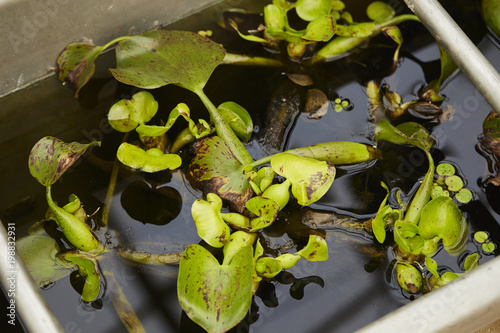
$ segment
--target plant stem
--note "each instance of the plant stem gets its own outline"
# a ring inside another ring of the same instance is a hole
[[[102,214],[101,223],[103,226],[107,226],[109,217],[109,213],[111,206],[114,193],[116,186],[117,179],[120,166],[120,163],[116,157],[114,161],[106,196],[105,201],[103,206],[103,210]],[[128,133],[126,133],[123,138],[122,142],[125,142],[128,137]]]
[[[424,178],[411,202],[407,211],[404,217],[405,220],[412,223],[418,225],[422,209],[429,200],[433,182],[434,178],[434,162],[432,157],[429,152],[426,152],[428,158],[429,166],[428,170]]]
[[[142,324],[134,310],[131,305],[128,301],[115,276],[112,271],[103,271],[104,274],[107,280],[107,292],[119,317],[123,324],[126,328],[129,333],[139,333],[146,332]]]
[[[103,46],[103,51],[114,44],[127,39],[131,38],[133,36],[122,36],[115,39],[114,39]]]
[[[214,122],[217,134],[220,137],[225,141],[231,151],[235,156],[243,165],[247,165],[253,162],[252,158],[246,149],[231,128],[222,117],[217,109],[207,96],[205,94],[202,89],[198,89],[200,90],[194,91],[199,97],[209,112]]]
[[[255,57],[237,54],[230,53],[226,53],[226,54],[221,64],[228,64],[244,66],[256,66],[279,67],[283,67],[283,64],[279,61],[275,59],[263,57]]]
[[[270,162],[273,156],[275,156],[275,154],[273,154],[260,159],[251,163],[246,165],[247,166],[251,166],[253,168]]]
[[[415,21],[420,22],[417,16],[410,14],[405,14],[403,15],[396,16],[388,20],[375,25],[372,34],[367,37],[345,36],[337,36],[332,39],[321,49],[320,49],[308,63],[310,65],[320,62],[331,61],[346,54],[348,52],[355,48],[369,39],[379,34],[383,28],[397,25],[405,21]]]

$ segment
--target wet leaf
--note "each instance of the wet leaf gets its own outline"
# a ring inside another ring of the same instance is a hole
[[[141,91],[134,94],[131,99],[123,99],[113,105],[110,109],[108,116],[109,123],[114,129],[120,132],[129,132],[135,129],[139,125],[149,121],[156,113],[158,109],[158,104],[151,93],[145,91]]]
[[[307,91],[306,98],[305,112],[309,113],[309,118],[313,118],[315,119],[320,118],[326,114],[328,110],[329,101],[325,93],[318,89],[314,88]]]
[[[367,38],[372,36],[376,31],[376,27],[375,23],[371,22],[360,22],[362,23],[357,23],[350,25],[336,25],[336,34],[339,36],[344,37]]]
[[[275,220],[280,209],[279,205],[275,200],[264,197],[257,196],[247,201],[245,205],[249,211],[257,216],[256,218],[252,219],[251,223],[252,231],[262,229],[272,224]]]
[[[83,301],[87,302],[91,302],[97,298],[99,294],[100,290],[100,275],[96,258],[88,257],[86,254],[74,251],[70,252],[67,252],[59,255],[64,259],[71,262],[75,263],[78,267],[80,274],[85,277],[85,282],[81,296]]]
[[[445,182],[447,186],[450,191],[456,192],[463,188],[463,184],[464,185],[463,181],[459,176],[453,175],[448,177],[445,180]]]
[[[412,253],[411,241],[409,239],[415,237],[419,232],[419,227],[412,223],[403,220],[399,220],[395,222],[394,231],[394,239],[396,243],[404,253]]]
[[[228,201],[234,210],[241,213],[245,207],[245,202],[251,198],[253,192],[245,174],[243,172],[244,167],[232,153],[225,142],[220,138],[215,136],[203,140],[195,144],[195,157],[192,161],[189,167],[189,174],[196,186],[202,188],[204,193],[215,193],[224,200]]]
[[[134,169],[139,169],[145,172],[152,173],[168,169],[172,170],[177,168],[181,165],[182,161],[179,155],[175,154],[165,154],[160,150],[156,148],[152,148],[146,151],[134,145],[124,142],[119,147],[117,151],[117,157],[120,162]]]
[[[56,205],[51,196],[51,190],[50,186],[46,188],[46,197],[49,208],[54,216],[54,219],[62,231],[64,235],[71,244],[82,251],[92,251],[97,250],[102,246],[86,224],[76,216],[62,208]]]
[[[399,28],[396,26],[390,26],[382,29],[382,32],[387,36],[391,38],[398,45],[394,54],[393,61],[396,65],[398,62],[399,56],[399,52],[403,41],[403,37],[401,32]]]
[[[496,247],[494,243],[488,242],[486,242],[481,245],[484,252],[489,253],[493,252],[494,251]]]
[[[56,256],[59,252],[59,247],[53,238],[43,235],[31,235],[18,239],[16,242],[16,250],[26,265],[31,276],[38,287],[43,287],[56,281],[70,274],[74,265],[70,263],[66,263],[56,259]]]
[[[381,119],[375,130],[374,138],[376,142],[383,140],[398,144],[412,145],[421,149],[427,152],[432,145],[433,140],[432,139],[429,132],[420,124],[412,122],[408,122],[401,124],[396,127],[392,126],[386,119]]]
[[[317,235],[309,235],[309,239],[307,244],[304,248],[297,252],[295,254],[300,256],[305,259],[309,261],[324,261],[328,260],[328,251],[327,244],[324,238]]]
[[[251,233],[243,231],[236,231],[231,234],[229,240],[224,246],[223,250],[224,258],[223,264],[230,263],[235,255],[238,253],[243,246],[253,246],[253,244],[257,238],[257,233]]]
[[[293,267],[298,261],[301,257],[300,255],[288,253],[286,253],[277,257],[276,260],[280,262],[281,266],[283,269],[287,269]]]
[[[489,236],[486,232],[482,231],[479,231],[474,234],[474,238],[477,242],[482,244],[483,243],[489,238]]]
[[[315,19],[308,24],[302,39],[310,41],[322,42],[326,42],[330,40],[334,36],[336,29],[336,23],[335,19],[331,16],[327,15],[328,16],[322,16]]]
[[[240,322],[247,313],[252,301],[252,278],[253,266],[251,246],[243,246],[234,256],[230,263],[221,265],[208,251],[201,246],[195,244],[187,247],[181,260],[177,288],[179,303],[188,316],[192,320],[209,332],[225,332]]]
[[[61,81],[75,91],[75,97],[78,97],[79,92],[84,85],[91,79],[95,71],[95,65],[94,63],[96,59],[105,48],[102,46],[97,46],[81,43],[74,43],[66,46],[57,59],[57,63],[59,72],[58,76]]]
[[[483,16],[486,23],[496,35],[500,37],[500,5],[498,0],[483,0],[481,3]]]
[[[110,69],[111,74],[119,81],[123,83],[147,89],[154,89],[169,84],[176,84],[197,93],[202,90],[214,70],[222,61],[226,53],[222,46],[196,33],[184,31],[155,30],[133,36],[119,43],[116,49],[117,69]]]
[[[94,141],[88,144],[81,144],[77,142],[66,143],[52,136],[48,136],[39,140],[32,149],[29,156],[29,169],[32,176],[39,182],[46,187],[55,183],[59,178],[80,156],[84,154],[87,149],[93,146],[99,146],[100,142]]]
[[[484,121],[483,124],[483,133],[489,137],[498,141],[500,138],[500,117],[496,112],[492,110],[488,115]]]
[[[282,29],[282,31],[285,27],[286,14],[285,13],[281,7],[275,4],[270,4],[264,7],[264,18],[266,27],[268,27],[276,29]]]
[[[302,20],[307,21],[312,21],[318,18],[329,14],[332,6],[332,0],[298,0],[295,7],[297,14]]]
[[[291,181],[286,180],[279,184],[273,184],[262,193],[262,197],[273,199],[279,205],[279,209],[282,210],[287,204],[289,200],[289,189],[291,185]]]
[[[367,15],[370,19],[374,21],[379,22],[385,21],[394,17],[395,13],[394,9],[388,4],[381,1],[375,1],[371,3],[367,7],[366,11]]]
[[[481,257],[478,253],[474,253],[469,255],[468,255],[464,263],[464,270],[466,273],[474,269],[478,266],[479,262],[479,260]]]
[[[272,278],[274,277],[282,271],[282,267],[280,261],[276,260],[275,258],[267,257],[262,257],[258,259],[256,263],[255,268],[258,274],[266,278]]]
[[[380,156],[378,151],[373,147],[360,143],[344,141],[332,142],[320,143],[315,145],[298,148],[285,151],[285,153],[311,158],[322,161],[327,161],[335,165],[347,165],[365,162],[377,159]]]
[[[432,90],[438,93],[441,91],[443,83],[458,69],[458,67],[453,60],[440,44],[438,43],[439,50],[441,63],[441,72],[440,77],[430,82],[427,89]]]
[[[436,279],[440,279],[440,276],[438,272],[438,267],[436,261],[430,257],[426,257],[425,260],[425,265],[427,269]]]
[[[307,205],[320,199],[329,189],[334,179],[336,171],[334,165],[328,162],[286,153],[281,153],[274,156],[271,160],[271,166],[276,173],[286,178],[292,183],[292,192],[300,205]]]
[[[436,173],[441,176],[449,176],[454,175],[456,171],[454,166],[448,163],[440,163],[436,168]]]
[[[396,263],[396,274],[397,280],[400,286],[406,291],[410,293],[416,293],[421,290],[422,282],[422,275],[420,271],[414,266],[408,263],[402,262]]]
[[[445,250],[451,254],[457,254],[465,244],[465,240],[467,235],[468,225],[460,210],[451,198],[442,196],[433,199],[423,208],[419,224],[419,234],[425,239],[429,239],[437,236],[442,239]]]
[[[191,210],[192,215],[195,222],[198,234],[205,242],[211,246],[219,248],[226,244],[230,237],[230,230],[228,226],[224,221],[221,214],[222,205],[222,201],[215,193],[209,193],[207,196],[207,201],[198,199],[193,203]]]
[[[238,104],[234,102],[226,102],[221,104],[217,108],[224,119],[229,125],[238,137],[245,142],[248,142],[253,132],[253,123],[252,119],[247,110]]]

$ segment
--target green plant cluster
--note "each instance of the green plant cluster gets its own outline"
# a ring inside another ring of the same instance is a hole
[[[117,169],[123,166],[149,173],[180,168],[184,163],[177,153],[185,144],[194,143],[194,157],[188,163],[186,172],[204,196],[192,203],[191,214],[202,243],[189,245],[182,254],[153,254],[129,251],[115,251],[102,245],[96,236],[99,228],[92,229],[78,197],[72,195],[67,205],[60,207],[52,200],[51,188],[61,175],[89,148],[100,144],[65,143],[55,137],[45,137],[34,146],[29,158],[30,173],[45,187],[49,213],[47,218],[55,221],[72,249],[62,252],[52,238],[38,234],[20,240],[19,246],[29,262],[42,258],[31,272],[39,284],[64,277],[76,268],[86,280],[81,299],[89,303],[102,295],[103,275],[113,279],[113,274],[99,266],[104,255],[114,253],[138,262],[157,264],[179,264],[177,292],[180,305],[192,320],[210,332],[224,332],[238,324],[246,315],[259,284],[264,279],[271,279],[303,258],[310,261],[328,260],[327,242],[323,237],[310,233],[307,245],[295,251],[275,256],[265,253],[261,242],[262,230],[272,225],[292,197],[300,205],[306,206],[319,200],[329,191],[336,176],[336,166],[362,163],[379,159],[382,153],[378,147],[352,142],[327,142],[286,151],[254,160],[243,143],[249,141],[254,128],[251,116],[244,107],[230,100],[216,107],[203,90],[217,65],[235,60],[235,55],[227,54],[224,47],[199,34],[183,31],[154,30],[133,36],[120,37],[103,46],[78,43],[68,45],[58,57],[59,78],[74,89],[75,97],[94,74],[96,57],[116,42],[116,67],[108,70],[119,82],[139,88],[139,92],[114,104],[109,110],[108,121],[114,129],[125,134],[116,154],[117,160],[110,184],[116,183]],[[383,118],[375,128],[374,140],[379,146],[381,141],[416,147],[426,154],[429,167],[417,191],[407,200],[401,200],[398,192],[398,208],[388,204],[390,189],[382,183],[387,193],[375,216],[366,225],[378,243],[387,243],[387,232],[392,233],[397,262],[394,266],[397,281],[404,291],[414,293],[443,286],[461,274],[450,272],[440,273],[433,257],[441,244],[448,253],[455,255],[463,252],[469,225],[451,195],[462,204],[472,199],[472,193],[463,187],[463,180],[456,175],[452,165],[443,163],[435,167],[431,152],[433,141],[428,130],[416,122],[404,122],[395,127]],[[341,0],[300,0],[293,3],[277,0],[264,8],[265,27],[260,36],[240,34],[244,39],[278,48],[285,46],[289,57],[309,65],[343,55],[382,31],[398,44],[393,59],[397,63],[403,38],[397,24],[407,20],[419,21],[412,15],[395,16],[394,9],[377,0],[367,7],[368,22],[355,23]],[[159,126],[151,123],[160,106],[149,90],[158,88],[172,83],[196,94],[208,111],[209,119],[192,120],[189,106],[180,102]],[[442,101],[437,94],[442,84],[457,67],[441,49],[441,76],[428,86],[429,100]],[[397,93],[385,91],[384,96],[399,114],[408,108]],[[133,312],[118,313],[130,331],[141,331],[142,327]],[[187,123],[171,145],[167,144],[167,133],[178,120]],[[381,104],[381,91],[373,81],[368,88],[369,102]],[[304,30],[295,30],[287,20],[291,11],[308,24]],[[469,271],[478,265],[479,255],[474,253],[467,258],[464,271]],[[489,239],[476,235],[485,252],[493,252]],[[349,106],[349,101],[337,98],[334,109],[338,112]],[[128,141],[128,132],[137,132],[138,142]],[[108,228],[104,208],[102,229]],[[111,198],[114,190],[111,184],[108,194]]]

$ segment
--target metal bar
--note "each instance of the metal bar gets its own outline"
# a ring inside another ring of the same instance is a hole
[[[436,40],[448,53],[459,67],[488,102],[496,112],[500,115],[500,75],[497,71],[471,41],[468,37],[450,16],[437,0],[405,0],[406,5],[410,8]]]
[[[56,333],[65,332],[54,315],[32,279],[29,272],[20,257],[16,255],[14,263],[7,260],[7,255],[11,249],[8,243],[8,234],[3,224],[0,220],[0,253],[3,257],[0,261],[0,281],[6,291],[14,294],[12,299],[14,299],[16,319],[15,321],[16,325],[20,325],[17,315],[19,315],[24,326],[29,333],[43,333],[50,332]],[[10,317],[2,318],[2,321],[10,320]],[[10,308],[7,312],[10,313]]]
[[[476,331],[481,328],[500,318],[500,289],[497,284],[500,279],[500,257],[497,257],[480,266],[448,284],[406,305],[365,327],[355,333],[368,333],[391,332],[433,333],[440,332],[466,333]]]

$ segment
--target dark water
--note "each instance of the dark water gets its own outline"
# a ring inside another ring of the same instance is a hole
[[[46,207],[43,197],[44,189],[28,174],[27,159],[31,146],[43,136],[52,135],[66,141],[103,139],[103,147],[93,150],[99,159],[89,157],[69,171],[53,188],[53,197],[62,202],[73,192],[82,199],[89,214],[101,207],[105,198],[113,154],[121,139],[106,123],[106,112],[115,101],[130,96],[134,89],[122,86],[101,75],[84,88],[78,101],[53,77],[3,99],[0,126],[0,171],[3,187],[0,204],[4,222],[15,221],[18,238],[25,235],[29,226],[44,216]],[[390,264],[393,257],[391,251],[375,245],[371,237],[363,233],[326,228],[330,259],[326,262],[309,262],[301,260],[296,266],[278,275],[275,282],[263,282],[248,315],[233,332],[352,332],[409,302],[411,297],[401,292],[393,278]],[[301,113],[296,119],[286,141],[286,149],[328,141],[352,141],[370,143],[373,127],[367,118],[368,106],[363,83],[372,78],[380,78],[407,101],[413,99],[420,85],[438,75],[438,49],[424,29],[414,22],[400,26],[405,36],[400,67],[391,73],[377,54],[390,51],[366,49],[349,58],[315,68],[312,73],[316,86],[324,90],[332,100],[337,96],[350,99],[352,110],[336,113],[330,105],[327,115],[314,121]],[[113,233],[99,236],[118,247],[123,245],[134,249],[161,253],[182,251],[188,244],[200,242],[190,213],[191,204],[200,194],[185,181],[182,170],[156,175],[125,173],[120,175],[110,213],[109,226]],[[484,186],[483,182],[490,173],[486,160],[475,150],[484,120],[491,108],[461,72],[443,90],[447,101],[456,111],[453,120],[440,124],[427,123],[438,143],[433,153],[436,164],[443,161],[454,164],[474,195],[472,202],[461,207],[470,221],[469,236],[477,230],[487,230],[493,239],[500,240],[499,192]],[[365,169],[361,167],[340,169],[331,189],[324,198],[310,207],[326,212],[342,213],[361,219],[373,216],[385,194],[379,185],[381,180],[408,193],[427,169],[426,160],[412,149],[399,147],[396,153],[385,152],[385,159]],[[112,257],[100,263],[100,269],[112,271],[147,332],[195,332],[199,330],[181,311],[176,294],[176,267],[143,266],[131,265]],[[289,81],[279,69],[218,67],[205,90],[216,105],[227,100],[235,101],[247,108],[260,128],[265,127],[263,112],[276,90]],[[108,296],[90,304],[82,304],[76,289],[81,281],[73,274],[44,289],[42,293],[67,332],[125,332]],[[301,223],[297,206],[284,210],[276,224],[264,232],[268,249],[278,251],[283,246],[303,240],[301,232],[307,228]],[[166,114],[179,102],[187,102],[195,116],[206,117],[205,109],[190,92],[169,86],[153,92],[160,105],[159,114]],[[499,43],[475,23],[476,30],[471,30],[471,36],[496,68],[500,70]],[[214,26],[215,36],[231,50],[243,47],[249,52],[261,53],[260,49],[238,41]],[[460,273],[465,256],[453,257],[441,250],[435,258],[439,265]],[[197,26],[214,18],[212,14],[204,18],[200,16],[174,27],[195,30]],[[256,159],[262,154],[255,139],[247,146]],[[476,245],[469,240],[466,253],[477,252]],[[101,63],[112,62],[112,57],[107,54]],[[492,257],[483,254],[481,264]],[[475,22],[476,16],[469,14],[469,21]]]

